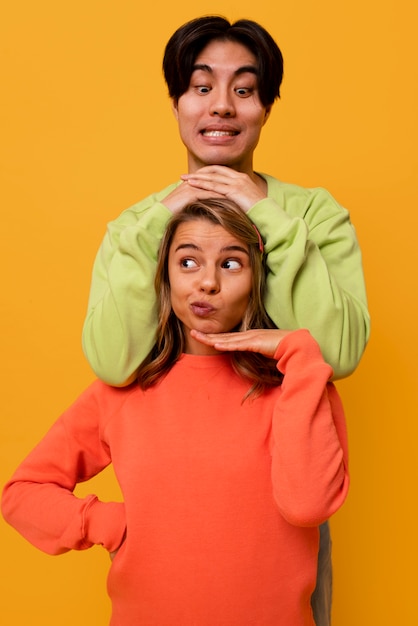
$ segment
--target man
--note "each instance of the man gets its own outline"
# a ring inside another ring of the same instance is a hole
[[[135,372],[153,345],[157,320],[153,281],[159,243],[171,214],[193,200],[218,196],[233,199],[249,216],[262,236],[269,270],[265,302],[268,313],[278,327],[285,329],[308,328],[320,345],[325,359],[332,365],[335,379],[350,374],[358,364],[369,336],[369,320],[360,251],[348,213],[324,189],[308,189],[280,182],[271,176],[253,171],[253,156],[262,130],[278,97],[283,74],[283,59],[277,44],[261,26],[252,21],[241,20],[232,25],[222,17],[209,17],[192,20],[178,29],[169,40],[164,55],[163,68],[181,138],[187,151],[188,171],[178,181],[126,210],[110,224],[94,265],[88,311],[83,330],[83,348],[92,368],[100,378],[113,385],[127,384],[135,379]],[[330,568],[328,526],[324,525],[317,590],[312,602],[317,626],[329,625],[330,603],[330,571],[324,573],[325,566]]]

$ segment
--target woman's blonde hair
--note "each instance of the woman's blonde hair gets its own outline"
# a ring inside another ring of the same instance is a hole
[[[220,226],[248,246],[252,279],[252,287],[248,306],[240,325],[234,329],[238,332],[258,328],[277,328],[266,312],[263,301],[266,279],[266,268],[261,237],[258,231],[246,214],[232,201],[219,198],[211,198],[190,203],[172,217],[168,224],[160,245],[156,270],[155,283],[159,321],[156,334],[156,343],[146,359],[140,366],[138,372],[138,381],[141,388],[145,389],[157,383],[174,365],[185,349],[185,338],[181,322],[175,315],[171,306],[171,291],[168,270],[168,260],[171,244],[178,226],[183,223],[203,219]],[[238,374],[249,381],[252,385],[245,397],[251,394],[260,395],[266,387],[280,384],[282,377],[276,367],[276,362],[256,352],[229,352],[232,365]]]

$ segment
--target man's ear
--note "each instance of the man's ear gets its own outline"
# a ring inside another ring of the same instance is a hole
[[[171,98],[171,105],[172,111],[177,121],[178,121],[178,100],[174,98]]]
[[[266,107],[264,119],[263,126],[266,123],[270,115],[272,109],[272,105],[268,105],[270,106]]]

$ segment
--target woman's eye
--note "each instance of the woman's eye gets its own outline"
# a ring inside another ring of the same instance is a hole
[[[240,261],[233,259],[227,259],[222,265],[223,268],[231,270],[237,270],[242,268],[242,265]]]
[[[182,259],[180,263],[181,267],[186,268],[193,268],[197,266],[197,262],[192,259],[188,258],[184,259]]]

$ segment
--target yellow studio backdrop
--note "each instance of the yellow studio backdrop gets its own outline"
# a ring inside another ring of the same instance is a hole
[[[132,0],[75,0],[68,2],[17,0],[2,7],[0,23],[1,75],[1,235],[1,396],[0,455],[2,484],[56,418],[94,378],[81,350],[81,330],[87,303],[92,263],[108,221],[139,199],[176,179],[186,168],[185,153],[179,139],[162,78],[161,59],[165,42],[177,26],[202,13],[220,13],[232,19],[247,17],[263,23],[277,39],[286,60],[282,99],[276,104],[256,155],[256,169],[305,186],[324,186],[349,209],[362,247],[372,322],[372,338],[357,373],[338,384],[346,407],[350,435],[352,488],[346,505],[332,520],[335,581],[334,626],[415,626],[417,540],[415,522],[417,473],[416,442],[418,433],[417,298],[417,92],[416,3],[411,0],[342,0],[290,0],[277,3],[231,2],[146,4]],[[2,555],[1,622],[8,625],[55,626],[105,626],[111,610],[105,588],[109,557],[99,548],[52,558],[37,551],[0,520]],[[113,498],[119,493],[111,472],[105,472],[93,485],[82,487]]]

